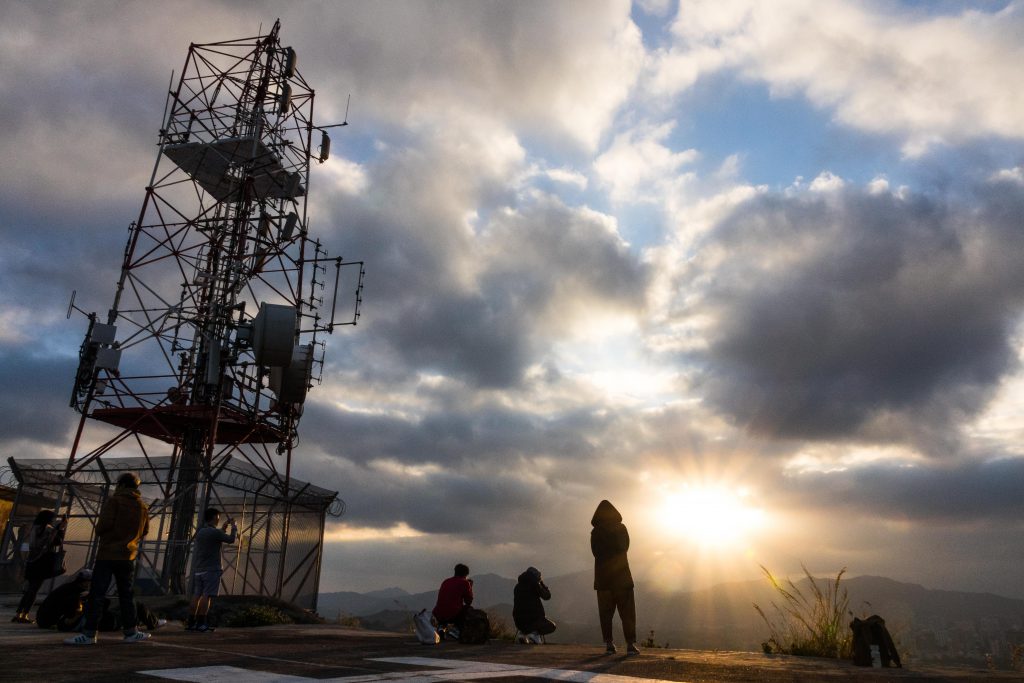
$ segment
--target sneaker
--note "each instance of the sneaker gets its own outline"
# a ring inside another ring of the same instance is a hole
[[[609,654],[613,654],[617,652],[616,646],[613,642],[610,642],[606,643],[606,653]]]
[[[97,639],[95,635],[90,636],[83,633],[73,637],[64,639],[63,643],[70,645],[96,645]]]
[[[533,644],[540,644],[544,642],[543,637],[537,632],[531,632],[527,637],[528,641]]]
[[[160,628],[166,625],[167,624],[167,620],[162,618],[158,618],[157,621],[156,626],[153,628]]]
[[[627,656],[637,655],[641,654],[640,650],[635,643],[630,643],[627,647],[627,653],[626,651]]]
[[[451,640],[457,641],[459,640],[460,632],[458,628],[454,626],[450,626],[446,631],[446,637]]]
[[[194,632],[203,633],[215,632],[215,627],[212,627],[205,623],[196,626],[192,629]]]
[[[148,633],[148,632],[136,631],[132,633],[125,635],[122,642],[127,643],[134,643],[144,641],[151,638],[151,634]]]

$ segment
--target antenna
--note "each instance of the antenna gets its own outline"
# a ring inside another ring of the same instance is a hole
[[[322,367],[326,336],[334,331],[337,296],[325,298],[325,277],[317,277],[318,259],[328,258],[320,241],[309,236],[307,205],[311,161],[325,161],[330,151],[330,136],[313,122],[314,91],[298,71],[296,49],[281,44],[279,20],[265,35],[243,39],[192,45],[176,84],[173,70],[160,128],[156,163],[137,217],[131,223],[112,304],[104,325],[75,305],[77,290],[73,290],[66,315],[78,310],[89,318],[70,403],[82,415],[63,476],[70,481],[113,466],[112,454],[137,449],[158,499],[151,512],[162,533],[142,547],[149,579],[163,591],[184,592],[195,520],[212,503],[228,512],[240,499],[260,533],[278,545],[239,550],[237,572],[250,565],[268,567],[257,582],[237,575],[239,588],[281,597],[316,595],[321,547],[307,539],[321,537],[324,512],[335,508],[336,493],[293,480],[291,468],[305,400],[313,382],[313,365]],[[317,128],[323,134],[319,156],[311,150],[310,132]],[[252,482],[260,502],[246,498],[240,481]],[[361,275],[354,299],[361,302]],[[320,534],[309,532],[308,524],[319,525]]]

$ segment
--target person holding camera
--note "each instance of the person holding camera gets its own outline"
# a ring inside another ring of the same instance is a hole
[[[220,529],[221,511],[212,507],[206,510],[204,517],[205,524],[195,534],[192,564],[193,575],[192,584],[192,596],[186,630],[200,632],[207,632],[215,630],[209,626],[207,619],[212,599],[218,595],[223,570],[222,563],[222,545],[235,543],[237,535],[237,527],[233,519],[229,518]]]
[[[468,578],[469,572],[468,566],[462,563],[457,563],[454,568],[454,575],[444,580],[439,588],[437,601],[432,613],[438,625],[439,633],[452,639],[458,639],[468,610],[472,604],[474,598],[473,591],[473,580]]]

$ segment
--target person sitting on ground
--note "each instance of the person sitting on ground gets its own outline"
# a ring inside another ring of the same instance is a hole
[[[466,611],[473,602],[473,580],[468,578],[469,570],[467,565],[460,563],[454,566],[454,575],[443,581],[439,589],[436,605],[431,612],[437,622],[439,631],[452,638],[457,639],[464,622]]]
[[[59,631],[65,632],[76,630],[82,619],[84,607],[83,598],[90,588],[92,576],[92,572],[88,569],[82,569],[70,580],[57,587],[50,592],[38,608],[36,622],[39,627],[45,629],[51,629],[55,627]]]
[[[219,528],[221,511],[212,507],[206,510],[204,517],[205,525],[196,533],[194,543],[192,594],[186,630],[200,632],[208,632],[215,630],[207,624],[208,614],[213,598],[218,595],[223,572],[222,561],[222,545],[233,544],[237,536],[237,527],[233,519],[229,519]],[[230,526],[230,534],[226,532]]]
[[[532,566],[518,576],[518,582],[514,588],[513,619],[516,627],[520,633],[520,642],[541,643],[544,636],[548,635],[556,630],[556,624],[546,617],[542,600],[549,600],[551,596],[550,590],[543,582],[541,572]]]

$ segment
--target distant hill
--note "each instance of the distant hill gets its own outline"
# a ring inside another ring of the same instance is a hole
[[[850,609],[854,616],[882,615],[904,650],[930,661],[976,661],[1013,639],[1020,633],[1020,642],[1024,644],[1024,601],[986,593],[935,590],[878,576],[860,576],[841,580],[850,597]],[[765,580],[721,584],[699,591],[658,592],[645,590],[642,583],[636,588],[639,639],[644,640],[653,630],[655,643],[680,648],[757,651],[769,631],[752,606],[756,603],[771,615],[771,604],[779,599]],[[433,607],[437,591],[410,594],[398,587],[365,594],[346,592],[320,594],[318,612],[329,619],[342,615],[358,616],[366,627],[389,630],[407,630],[411,613]],[[598,642],[600,638],[591,572],[585,571],[545,579],[554,596],[546,605],[547,614],[560,625],[549,642]],[[511,624],[511,602],[515,580],[492,574],[474,576],[475,604]],[[796,585],[806,593],[809,584],[805,578]],[[616,619],[616,638],[621,640],[620,624]]]

